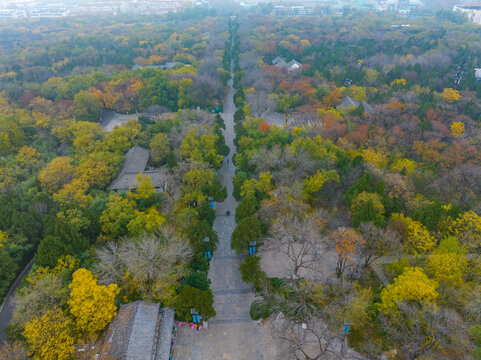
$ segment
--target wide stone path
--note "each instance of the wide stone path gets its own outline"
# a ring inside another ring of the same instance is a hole
[[[249,309],[254,297],[252,287],[242,281],[238,266],[243,262],[244,256],[238,256],[230,247],[230,237],[236,226],[235,219],[235,210],[237,202],[232,195],[232,177],[236,171],[232,161],[232,156],[235,152],[233,141],[235,136],[233,116],[235,111],[233,100],[234,90],[230,79],[228,96],[225,103],[223,116],[226,126],[224,133],[227,145],[231,150],[219,172],[220,180],[223,185],[227,187],[228,196],[224,202],[216,205],[217,217],[213,225],[219,236],[219,245],[211,260],[209,276],[214,297],[214,307],[217,315],[209,321],[208,328],[199,332],[185,327],[178,329],[175,347],[174,360],[215,360],[219,359],[242,360],[270,360],[276,358],[274,344],[269,328],[257,325],[250,317]],[[230,210],[230,216],[226,216],[226,210]]]

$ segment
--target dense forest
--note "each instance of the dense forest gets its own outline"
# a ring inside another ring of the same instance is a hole
[[[0,297],[4,296],[15,278],[35,254],[33,268],[17,293],[13,317],[6,335],[11,343],[0,351],[0,358],[19,359],[29,354],[34,359],[67,359],[74,355],[75,344],[94,342],[114,316],[117,305],[141,299],[159,302],[166,306],[175,306],[178,319],[189,319],[191,306],[197,307],[205,319],[215,315],[204,249],[216,250],[217,236],[212,226],[216,214],[206,200],[222,201],[226,194],[216,178],[216,172],[228,150],[220,129],[224,126],[222,117],[212,113],[225,95],[225,84],[231,74],[223,68],[222,59],[228,33],[225,19],[211,17],[209,11],[198,10],[161,18],[140,18],[41,20],[28,23],[7,22],[1,27],[0,192]],[[165,192],[156,191],[149,176],[140,173],[131,190],[115,192],[108,188],[124,162],[124,154],[135,145],[150,149],[149,168],[165,169]],[[144,116],[126,121],[109,131],[102,127],[101,114],[105,109],[121,114],[140,112],[156,105],[153,117]],[[52,333],[48,340],[43,336],[44,332]]]
[[[260,247],[258,255],[247,258],[241,268],[244,280],[251,283],[262,298],[251,304],[251,317],[257,319],[281,312],[291,320],[284,330],[285,358],[314,359],[335,358],[329,345],[336,338],[327,334],[342,334],[359,356],[410,359],[466,359],[480,357],[480,300],[481,178],[480,156],[481,84],[475,79],[474,68],[480,65],[479,53],[481,29],[476,25],[437,18],[407,19],[369,14],[353,14],[341,18],[315,17],[284,19],[254,15],[239,24],[235,78],[237,109],[235,117],[237,153],[234,193],[241,202],[236,211],[237,226],[230,246],[240,253],[249,249],[252,239]],[[300,322],[309,334],[302,338],[296,327]],[[292,70],[288,62],[294,59],[302,66]],[[337,353],[338,358],[359,358]],[[287,65],[279,66],[279,56]]]
[[[351,11],[340,17],[321,15],[281,19],[269,14],[260,7],[240,13],[236,20],[204,8],[163,16],[69,18],[8,21],[0,24],[0,300],[29,261],[34,266],[16,293],[14,315],[6,331],[9,343],[0,348],[0,359],[92,359],[94,354],[76,352],[80,345],[102,345],[102,335],[120,305],[142,299],[175,308],[176,320],[192,321],[191,308],[196,308],[205,320],[216,316],[205,250],[215,251],[219,237],[213,227],[216,214],[209,203],[222,201],[228,196],[217,175],[229,150],[221,130],[226,128],[220,113],[233,69],[235,138],[233,193],[239,204],[235,212],[236,225],[230,245],[239,255],[248,253],[240,267],[243,281],[252,284],[257,296],[249,311],[253,320],[286,317],[280,336],[279,359],[339,359],[334,341],[347,341],[351,358],[436,359],[481,359],[481,86],[473,69],[481,67],[481,28],[456,16],[400,17],[393,13],[377,14]],[[158,192],[149,177],[139,172],[133,188],[117,192],[108,188],[125,162],[125,154],[135,145],[151,151],[147,167],[163,171],[166,186]],[[104,113],[133,117],[107,130]],[[299,337],[300,323],[307,335]]]

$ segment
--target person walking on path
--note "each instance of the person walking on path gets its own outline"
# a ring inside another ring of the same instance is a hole
[[[226,212],[226,216],[230,216],[230,210],[227,210]]]

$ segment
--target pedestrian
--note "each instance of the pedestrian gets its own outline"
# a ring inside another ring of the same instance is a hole
[[[229,158],[227,158],[227,164],[229,164]]]
[[[226,216],[230,216],[230,210],[227,210],[226,212]]]

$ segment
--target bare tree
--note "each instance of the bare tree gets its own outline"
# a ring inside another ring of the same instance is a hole
[[[364,260],[364,267],[367,267],[380,257],[385,256],[396,256],[402,251],[402,247],[400,235],[389,227],[386,230],[378,228],[371,223],[361,223],[359,230],[363,237],[364,241],[361,247],[361,254]]]
[[[402,313],[395,316],[386,316],[381,314],[382,327],[390,337],[394,341],[399,344],[400,350],[399,354],[403,359],[410,360],[418,359],[427,354],[434,352],[437,354],[435,358],[440,359],[454,358],[450,356],[445,357],[441,354],[446,354],[452,351],[459,352],[458,356],[464,354],[468,351],[462,344],[467,342],[466,328],[462,319],[454,310],[444,308],[438,309],[427,307],[420,308],[415,305],[399,304]],[[460,357],[454,356],[455,359]],[[466,338],[462,339],[464,335]]]
[[[275,108],[275,101],[271,98],[267,92],[263,91],[254,91],[256,92],[251,92],[247,94],[247,101],[250,106],[251,112],[253,116],[262,118],[273,111]]]
[[[291,214],[286,214],[278,219],[272,226],[270,235],[265,243],[272,245],[277,251],[283,254],[290,261],[286,265],[293,277],[297,278],[301,269],[318,273],[320,272],[320,257],[322,253],[322,238],[319,229],[319,223],[311,215],[305,214],[299,217]]]
[[[347,340],[340,334],[335,334],[329,331],[328,327],[318,318],[313,318],[301,324],[293,321],[287,321],[281,332],[280,339],[284,341],[283,352],[282,356],[287,359],[308,360],[359,360],[365,358],[348,347]]]
[[[169,226],[163,226],[153,234],[144,234],[138,239],[126,239],[119,245],[111,243],[97,252],[98,262],[95,271],[99,278],[99,282],[104,284],[117,283],[128,283],[142,293],[145,299],[158,298],[165,288],[176,284],[179,279],[186,275],[187,265],[192,255],[192,250],[189,243],[177,235]],[[126,273],[130,274],[127,279]]]

